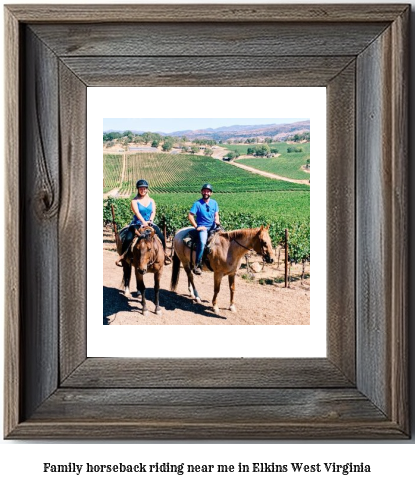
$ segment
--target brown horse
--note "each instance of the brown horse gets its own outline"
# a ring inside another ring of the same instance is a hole
[[[142,297],[143,315],[148,315],[145,293],[144,276],[147,272],[154,273],[155,313],[161,316],[161,309],[159,305],[159,297],[160,281],[163,271],[165,255],[162,244],[152,227],[143,227],[135,230],[136,235],[130,247],[130,250],[119,260],[122,264],[123,270],[123,276],[124,292],[126,296],[130,296],[129,288],[131,276],[131,267],[133,266],[135,270],[137,285],[137,291]],[[120,253],[121,245],[117,242],[117,247]]]
[[[218,314],[219,310],[216,302],[223,276],[228,276],[230,292],[230,310],[236,313],[236,308],[234,304],[235,282],[235,274],[239,267],[243,256],[252,249],[262,256],[267,263],[272,263],[271,253],[273,249],[268,231],[269,227],[260,226],[260,228],[250,229],[243,229],[227,232],[219,232],[213,237],[211,245],[211,251],[209,255],[209,262],[214,274],[214,292],[212,303],[214,312]],[[193,275],[191,271],[191,262],[195,263],[195,251],[191,257],[191,251],[182,240],[188,235],[190,228],[185,228],[178,231],[175,236],[173,242],[174,249],[173,266],[171,282],[171,287],[172,291],[176,290],[178,282],[180,270],[180,263],[182,263],[188,278],[188,286],[190,295],[200,304],[201,300],[195,286]],[[202,269],[208,270],[205,264]]]

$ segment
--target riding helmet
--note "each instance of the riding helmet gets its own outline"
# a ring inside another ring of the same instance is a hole
[[[137,189],[141,187],[145,187],[148,188],[149,186],[148,182],[146,180],[142,179],[141,179],[137,181],[136,186]]]
[[[205,189],[207,189],[213,192],[213,189],[211,184],[207,183],[206,183],[202,186],[201,191]]]

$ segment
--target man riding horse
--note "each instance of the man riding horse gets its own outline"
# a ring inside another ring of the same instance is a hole
[[[210,198],[213,192],[212,186],[208,183],[207,183],[202,186],[201,190],[202,198],[196,201],[191,208],[188,215],[188,219],[197,232],[196,264],[193,270],[193,274],[200,275],[202,272],[202,263],[203,255],[208,238],[208,231],[215,230],[217,226],[220,226],[219,215],[219,208],[217,202]]]

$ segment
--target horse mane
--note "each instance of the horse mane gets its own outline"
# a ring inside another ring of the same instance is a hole
[[[226,239],[230,240],[235,239],[239,239],[248,236],[252,236],[258,232],[260,228],[246,228],[244,229],[239,229],[231,231],[221,232],[220,231],[220,236],[224,237]]]

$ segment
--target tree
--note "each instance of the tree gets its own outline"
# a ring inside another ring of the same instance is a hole
[[[122,135],[120,132],[110,132],[108,133],[104,133],[103,136],[103,140],[104,142],[119,139],[123,136]]]
[[[232,152],[227,153],[225,157],[230,159],[231,160],[237,159],[240,155],[241,154],[237,151],[230,151]]]
[[[190,152],[193,154],[197,153],[198,151],[199,153],[199,146],[197,145],[192,145],[190,149]]]
[[[151,147],[158,148],[160,141],[156,139],[152,141]]]
[[[261,145],[257,145],[255,148],[255,155],[259,157],[264,157],[270,154],[270,149],[268,145],[267,144],[263,144]]]
[[[212,156],[213,154],[213,150],[209,148],[206,148],[204,151],[204,155],[207,156]]]
[[[129,147],[129,141],[127,137],[123,137],[122,142],[121,140],[121,144],[125,151],[128,151]]]
[[[303,148],[301,147],[297,147],[291,146],[287,148],[287,152],[289,153],[296,152],[296,153],[303,152]]]
[[[170,151],[171,150],[173,146],[173,142],[169,140],[165,140],[165,141],[162,146],[162,150],[166,152]]]

